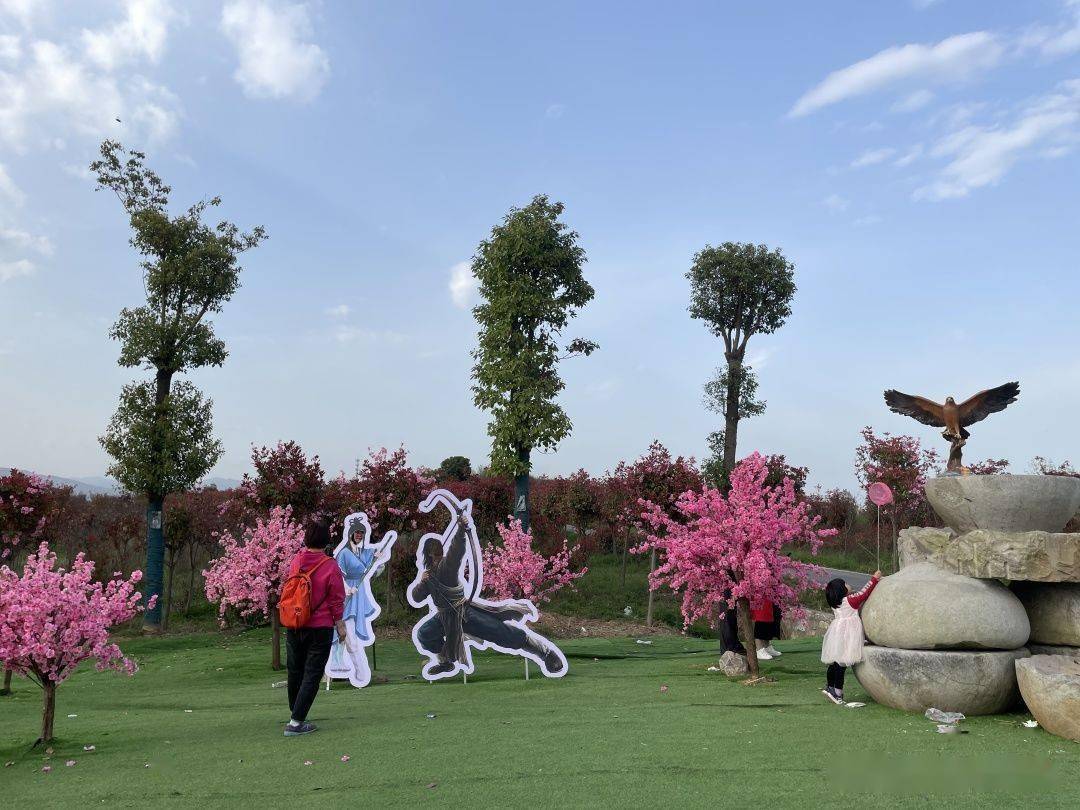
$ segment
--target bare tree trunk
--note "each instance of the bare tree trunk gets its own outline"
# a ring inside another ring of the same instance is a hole
[[[727,369],[727,387],[725,407],[725,422],[723,467],[724,471],[723,494],[727,494],[730,488],[730,475],[736,465],[737,457],[737,432],[740,419],[739,406],[742,370],[742,353],[726,353]]]
[[[630,541],[628,529],[624,535],[623,549],[621,571],[621,586],[625,592],[626,584],[629,541]]]
[[[170,617],[173,595],[174,574],[176,559],[176,552],[172,549],[168,549],[168,554],[166,566],[166,580],[164,596],[164,605],[162,613],[161,626],[161,632],[167,631]]]
[[[646,616],[646,626],[651,628],[653,619],[654,592],[650,583],[650,587],[648,593]],[[650,549],[650,565],[649,569],[650,575],[654,572],[656,565],[656,548]]]
[[[53,740],[53,730],[55,710],[55,702],[56,684],[48,679],[43,679],[42,683],[44,692],[41,739],[42,742],[48,742]]]
[[[0,696],[11,695],[11,686],[13,671],[9,668],[4,668],[3,686],[0,690]]]
[[[272,670],[277,671],[282,669],[281,660],[281,633],[279,619],[276,606],[273,606],[271,615],[272,637]]]
[[[759,668],[754,637],[754,624],[751,616],[749,600],[745,597],[740,597],[737,601],[737,614],[739,633],[740,638],[746,651],[747,662],[750,676],[756,678],[759,674]]]

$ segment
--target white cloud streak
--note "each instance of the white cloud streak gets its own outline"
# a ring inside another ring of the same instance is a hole
[[[912,196],[918,200],[941,200],[964,197],[976,189],[997,184],[1018,161],[1032,156],[1053,159],[1068,154],[1080,139],[1080,78],[1061,83],[1057,92],[1038,99],[1020,110],[1009,123],[988,125],[969,125],[952,132],[938,142],[932,151],[934,156],[950,158],[935,181],[917,189]]]
[[[887,48],[870,57],[829,74],[824,80],[800,97],[789,112],[789,117],[801,117],[837,103],[912,82],[939,84],[961,82],[996,65],[1006,51],[995,35],[984,30],[950,37],[933,44],[910,44]]]
[[[467,261],[456,263],[451,269],[448,286],[452,302],[460,309],[468,309],[473,306],[477,298],[478,282],[472,272],[471,263]]]
[[[888,147],[883,148],[867,150],[862,153],[851,162],[851,167],[856,169],[867,167],[885,162],[893,156],[896,152],[895,148]]]

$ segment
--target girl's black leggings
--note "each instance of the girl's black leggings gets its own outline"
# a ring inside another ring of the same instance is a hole
[[[827,669],[827,685],[841,691],[843,691],[846,667],[837,663],[831,663]]]

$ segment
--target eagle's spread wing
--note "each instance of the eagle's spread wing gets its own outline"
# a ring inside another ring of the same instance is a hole
[[[896,413],[909,416],[924,424],[936,427],[945,427],[944,409],[942,405],[922,397],[910,395],[894,390],[889,390],[884,393],[885,400],[891,411]]]
[[[961,426],[968,426],[984,419],[989,415],[1003,410],[1010,404],[1016,401],[1019,393],[1019,382],[1010,382],[997,387],[979,392],[959,405],[959,419]]]

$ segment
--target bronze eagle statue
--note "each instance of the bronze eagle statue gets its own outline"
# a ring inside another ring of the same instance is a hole
[[[1016,400],[1020,392],[1019,383],[1014,381],[977,393],[958,405],[952,396],[947,397],[944,406],[923,397],[906,394],[895,390],[884,391],[884,398],[891,411],[911,417],[926,425],[946,428],[941,435],[951,443],[947,470],[956,473],[964,472],[961,461],[962,448],[970,434],[965,428],[984,419],[991,414],[1001,411]]]

